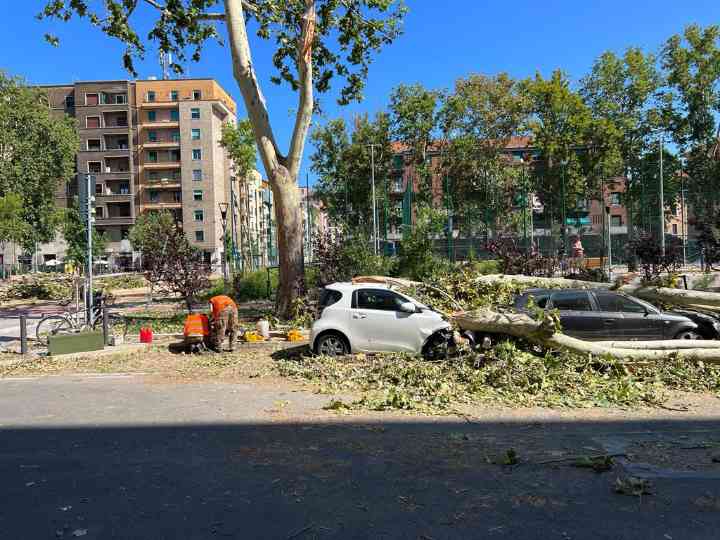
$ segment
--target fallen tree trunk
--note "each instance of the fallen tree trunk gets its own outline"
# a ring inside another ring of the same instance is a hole
[[[554,278],[540,277],[521,275],[496,274],[480,275],[472,281],[479,283],[513,283],[526,284],[530,286],[550,288],[571,288],[594,289],[608,289],[614,285],[611,283],[593,282],[563,278]]]
[[[699,360],[709,363],[720,363],[720,349],[705,349],[701,348],[657,350],[622,348],[615,348],[574,338],[560,333],[555,333],[552,328],[521,313],[502,313],[486,310],[457,313],[452,317],[461,329],[509,335],[526,339],[545,348],[564,350],[579,354],[610,358],[627,362],[668,360],[672,356],[686,360]]]
[[[720,341],[708,340],[660,340],[656,341],[596,341],[595,344],[610,348],[631,349],[668,350],[691,349],[720,349]]]

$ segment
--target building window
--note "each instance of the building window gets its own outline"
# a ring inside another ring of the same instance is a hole
[[[170,121],[175,122],[179,121],[179,111],[176,109],[172,109],[170,112]]]
[[[180,150],[171,150],[169,153],[170,161],[172,161],[177,162],[181,160],[181,155]]]
[[[96,129],[100,128],[100,117],[98,116],[90,116],[86,117],[86,128],[91,129]]]
[[[124,240],[128,240],[129,238],[129,229],[125,228],[121,229],[121,239]]]
[[[74,95],[70,95],[65,97],[65,107],[69,109],[74,107],[75,106]]]
[[[676,224],[672,224],[672,233],[673,235],[677,235],[678,233],[678,225]]]
[[[156,111],[152,110],[147,112],[147,120],[150,122],[155,122],[157,118],[157,114]]]
[[[181,139],[180,132],[181,131],[173,131],[172,134],[172,141],[178,143],[180,142],[180,137]]]
[[[147,97],[146,101],[149,102],[155,102],[156,98],[156,95],[154,91],[148,91],[147,93]]]
[[[88,164],[88,173],[96,174],[100,174],[102,169],[102,167],[101,162],[95,161],[89,161]]]
[[[196,231],[195,232],[195,240],[198,242],[203,242],[204,240],[204,231],[200,230]]]
[[[178,101],[179,97],[178,92],[177,90],[174,90],[170,91],[170,100],[173,101]]]
[[[610,194],[610,204],[613,205],[620,205],[620,193],[618,192],[614,192]]]
[[[193,90],[193,100],[201,100],[202,98],[202,92],[199,90]]]
[[[200,169],[194,169],[192,172],[192,177],[193,181],[202,181],[203,177],[202,176],[202,170]]]
[[[90,151],[100,151],[101,149],[101,143],[100,139],[89,139],[87,142],[87,150]]]
[[[592,223],[595,225],[600,225],[602,222],[602,216],[600,215],[593,215],[592,218]]]
[[[194,140],[200,140],[200,138],[201,132],[199,128],[193,128],[191,131],[191,139]]]
[[[148,141],[151,142],[157,142],[157,132],[155,131],[149,131],[148,134]]]
[[[191,119],[200,119],[200,109],[198,108],[191,108]]]
[[[157,191],[149,191],[149,201],[152,203],[158,203],[159,201],[159,192]]]
[[[104,216],[104,207],[100,206],[97,206],[95,209],[95,214],[97,218],[102,219]]]
[[[99,103],[99,97],[97,93],[86,93],[85,96],[85,104],[88,106],[97,106]]]
[[[201,160],[202,158],[201,153],[201,149],[193,149],[192,152],[192,159],[195,160]]]
[[[119,193],[122,195],[128,195],[129,193],[129,183],[125,182],[121,182],[123,183],[120,183]]]
[[[622,217],[618,215],[615,215],[611,216],[611,226],[614,227],[621,227],[622,225]]]
[[[102,195],[103,193],[103,185],[100,183],[96,183],[95,186],[95,191],[96,195]]]
[[[204,221],[204,214],[203,210],[195,210],[194,213],[194,220],[198,222],[200,222]]]
[[[148,161],[151,162],[156,163],[158,160],[158,155],[157,151],[149,151],[147,155]]]
[[[174,191],[173,194],[173,201],[177,203],[181,202],[182,200],[182,192],[180,191]]]
[[[153,182],[157,181],[158,177],[158,175],[157,171],[149,171],[148,174],[148,180],[152,182]]]
[[[202,201],[203,199],[203,191],[201,190],[193,190],[193,200],[198,201]]]
[[[126,95],[124,94],[117,94],[115,97],[115,103],[118,104],[125,104],[126,102]]]

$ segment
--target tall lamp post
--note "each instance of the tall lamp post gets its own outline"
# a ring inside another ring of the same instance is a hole
[[[661,132],[659,143],[659,150],[660,154],[659,159],[659,203],[660,225],[661,252],[664,257],[666,252],[665,233],[664,197],[664,188],[663,165],[663,136]]]
[[[223,252],[222,265],[223,277],[226,284],[229,277],[228,275],[226,242],[227,224],[227,211],[229,206],[227,202],[220,202],[218,204],[220,212],[222,226],[223,232],[222,236]]]
[[[374,148],[379,145],[373,144],[369,144],[371,151],[371,174],[372,192],[373,214],[373,245],[374,255],[378,255],[378,232],[377,213],[375,189],[375,171],[374,152]]]

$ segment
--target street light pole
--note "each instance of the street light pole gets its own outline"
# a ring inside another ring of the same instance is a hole
[[[222,267],[224,282],[227,286],[228,279],[227,256],[227,217],[228,203],[224,202],[218,203],[219,208],[221,217],[222,228],[223,232],[222,239],[223,246],[222,247],[223,258],[222,259]]]
[[[374,254],[377,255],[378,253],[378,238],[377,215],[376,201],[375,188],[375,176],[374,153],[375,144],[371,144],[367,145],[371,148],[371,178],[372,186],[373,220],[373,244]]]
[[[663,137],[661,133],[660,138],[659,147],[660,151],[659,168],[659,195],[660,229],[661,249],[662,254],[664,257],[666,252],[665,235],[664,205],[664,189],[663,166]]]
[[[684,177],[681,170],[681,213],[682,235],[683,257],[683,267],[687,266],[687,255],[686,250],[687,236],[687,232],[685,202],[685,194]]]

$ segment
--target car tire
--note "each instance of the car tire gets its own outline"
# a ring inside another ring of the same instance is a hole
[[[318,339],[315,348],[316,354],[334,357],[347,355],[350,351],[347,341],[343,335],[337,332],[331,332],[321,335]]]
[[[428,339],[421,353],[425,360],[434,361],[446,359],[450,352],[450,341],[453,334],[447,335],[443,332],[437,332]]]
[[[702,339],[702,336],[698,333],[691,330],[682,331],[677,334],[673,339],[680,340],[695,340]]]

